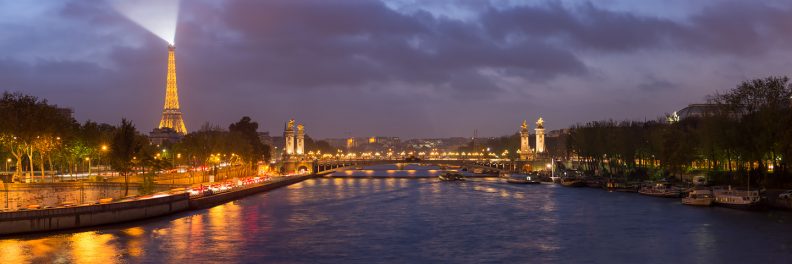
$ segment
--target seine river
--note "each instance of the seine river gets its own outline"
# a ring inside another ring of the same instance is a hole
[[[792,214],[781,212],[750,212],[720,208],[699,208],[680,205],[679,200],[649,197],[628,193],[611,193],[591,188],[567,188],[556,185],[510,185],[494,179],[478,179],[466,182],[440,182],[432,178],[322,178],[311,180],[216,207],[147,221],[69,233],[30,236],[0,240],[0,262],[7,263],[277,263],[576,263],[789,263],[792,258]],[[365,170],[350,173],[354,175],[374,175],[401,174],[421,176],[435,168],[401,168],[380,166],[369,172]]]

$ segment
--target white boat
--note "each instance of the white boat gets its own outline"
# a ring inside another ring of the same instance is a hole
[[[713,193],[711,189],[706,187],[696,187],[691,190],[686,197],[682,198],[682,204],[688,205],[701,206],[710,206],[713,202],[714,198]]]
[[[762,205],[760,193],[758,190],[742,190],[734,189],[730,186],[717,186],[713,188],[714,203],[718,205],[728,207],[740,209],[761,209]]]

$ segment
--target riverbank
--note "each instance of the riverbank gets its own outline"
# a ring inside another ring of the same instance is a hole
[[[761,197],[759,209],[760,207],[762,210],[771,209],[787,211],[792,211],[792,199],[780,199],[778,195],[788,190],[784,189],[763,189],[760,193]],[[600,189],[610,192],[622,192],[640,194],[639,190],[641,186],[646,186],[647,183],[634,182],[629,184],[619,185],[622,187],[616,187],[612,190],[605,186],[571,186],[574,187],[578,187]],[[677,196],[667,197],[660,197],[663,198],[667,198],[680,199],[685,197],[692,186],[683,186],[677,185],[673,187],[680,191],[678,198]],[[717,187],[715,186],[709,186],[708,188]],[[657,197],[657,195],[648,195],[653,196]]]
[[[313,175],[304,175],[302,176],[281,177],[270,181],[248,187],[243,189],[195,198],[191,198],[189,202],[189,208],[193,210],[207,208],[245,197],[256,193],[268,191],[293,184],[316,176]]]
[[[197,210],[211,207],[258,193],[268,191],[293,184],[316,176],[314,175],[281,177],[245,188],[227,192],[195,198],[190,198],[189,193],[183,192],[168,194],[156,195],[137,200],[119,202],[54,208],[4,212],[0,212],[0,236],[56,231],[130,222],[159,217],[189,210]]]

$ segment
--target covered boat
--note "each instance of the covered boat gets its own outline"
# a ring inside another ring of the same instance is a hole
[[[765,209],[759,190],[744,190],[734,189],[730,186],[717,186],[712,188],[714,199],[714,203],[721,206],[739,209],[756,210]]]
[[[711,189],[707,187],[699,186],[701,187],[696,187],[692,189],[688,192],[688,195],[682,198],[681,202],[686,205],[701,206],[709,206],[713,204],[714,198],[713,193]]]

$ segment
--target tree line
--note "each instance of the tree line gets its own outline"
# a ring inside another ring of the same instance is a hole
[[[655,120],[641,122],[635,121],[598,121],[572,126],[566,139],[566,157],[581,161],[582,169],[598,175],[641,179],[698,174],[709,175],[712,180],[733,183],[752,183],[767,186],[780,186],[792,182],[789,171],[789,163],[792,156],[792,88],[787,77],[767,77],[743,82],[733,89],[708,96],[707,104],[698,106],[698,111],[680,119],[674,114]]]
[[[270,147],[262,143],[258,137],[258,124],[245,116],[237,122],[229,125],[227,130],[206,125],[203,129],[186,135],[181,142],[159,146],[151,144],[148,138],[139,132],[131,122],[125,119],[117,126],[88,121],[82,124],[78,123],[67,110],[48,103],[47,100],[24,94],[4,92],[0,101],[0,154],[11,175],[3,180],[16,182],[30,180],[38,182],[48,182],[69,180],[68,175],[79,173],[88,173],[100,163],[110,167],[128,181],[129,175],[137,172],[152,173],[173,167],[178,164],[191,165],[210,165],[222,162],[232,165],[241,165],[244,174],[251,174],[255,169],[256,163],[270,160]]]

